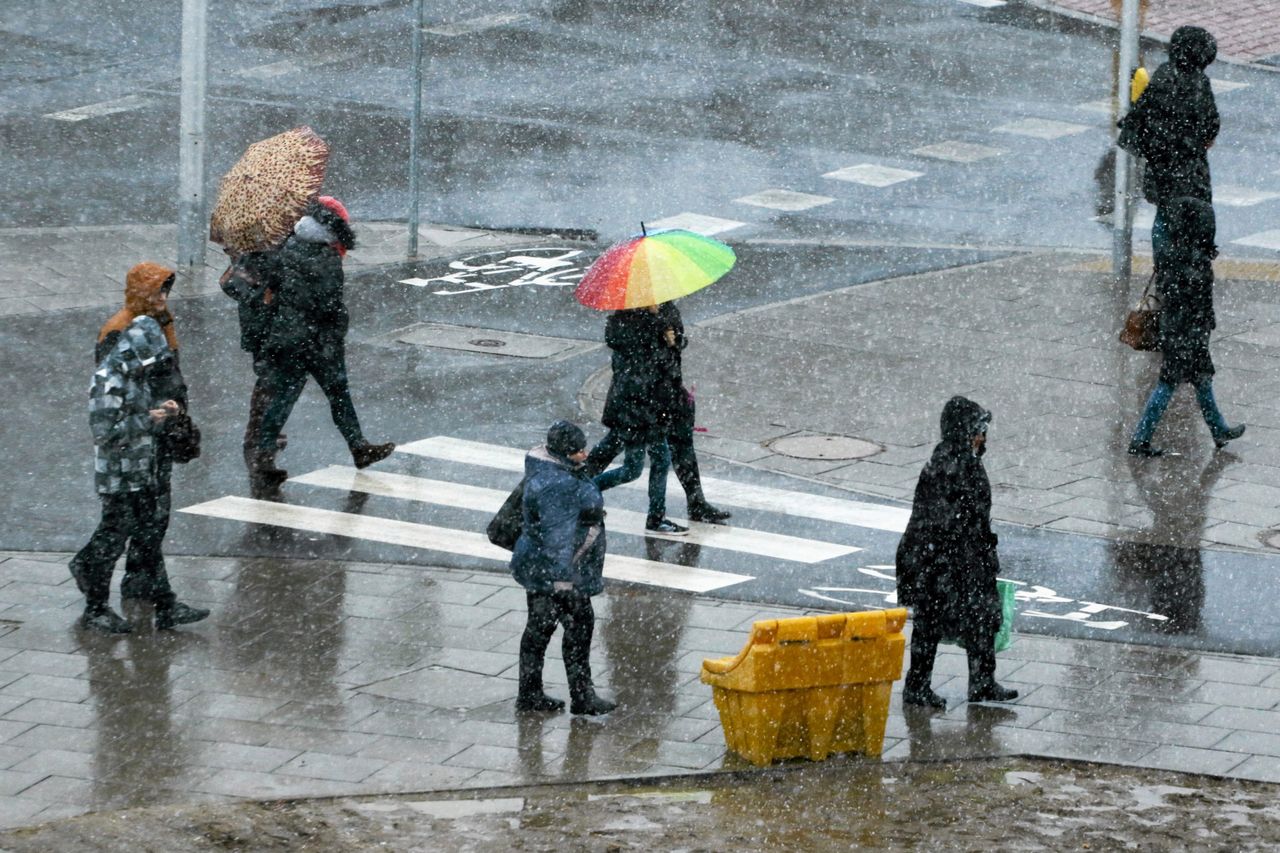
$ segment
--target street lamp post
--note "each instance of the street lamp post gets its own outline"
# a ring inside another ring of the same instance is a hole
[[[1132,270],[1133,160],[1130,154],[1117,146],[1116,157],[1113,223],[1112,269],[1116,280],[1128,284]],[[1116,78],[1117,119],[1121,119],[1128,113],[1131,103],[1131,82],[1138,60],[1139,18],[1139,0],[1122,0],[1120,13],[1119,58]]]
[[[196,268],[204,266],[206,245],[205,200],[204,186],[205,110],[207,71],[206,39],[207,0],[183,0],[182,15],[179,178],[178,199],[178,232],[177,265],[189,280]]]
[[[415,0],[415,20],[412,42],[413,90],[413,104],[409,137],[409,184],[410,206],[408,221],[408,236],[407,257],[411,259],[416,257],[418,252],[419,208],[419,173],[418,152],[422,112],[423,56],[424,0]]]

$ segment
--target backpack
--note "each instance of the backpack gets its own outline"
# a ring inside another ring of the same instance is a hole
[[[223,273],[219,282],[223,292],[237,302],[241,336],[240,345],[243,350],[255,354],[260,351],[270,333],[276,309],[272,284],[263,264],[252,262],[253,255],[242,255],[232,262]]]

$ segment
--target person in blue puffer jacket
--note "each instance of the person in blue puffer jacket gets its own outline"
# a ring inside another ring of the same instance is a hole
[[[549,712],[563,711],[564,702],[544,694],[542,676],[546,649],[558,624],[563,626],[563,655],[570,691],[571,713],[592,716],[610,713],[616,704],[595,694],[590,667],[590,649],[595,619],[590,597],[603,592],[603,569],[606,543],[602,494],[582,469],[587,454],[585,433],[576,425],[562,419],[550,427],[545,445],[533,449],[526,455],[522,530],[513,552],[510,569],[516,581],[526,589],[528,616],[520,647],[517,710]]]

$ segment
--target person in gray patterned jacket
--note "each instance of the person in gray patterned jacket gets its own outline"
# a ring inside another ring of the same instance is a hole
[[[146,315],[134,318],[96,368],[89,391],[89,417],[95,445],[95,486],[102,503],[101,521],[87,544],[71,560],[69,569],[87,603],[80,625],[107,633],[129,633],[131,624],[108,606],[113,568],[132,538],[152,540],[159,549],[159,537],[147,536],[148,526],[157,524],[169,497],[157,478],[156,438],[168,418],[181,411],[176,400],[156,401],[150,380],[173,356],[159,322]],[[210,611],[178,602],[170,589],[167,594],[154,596],[156,628],[165,629],[206,618]]]

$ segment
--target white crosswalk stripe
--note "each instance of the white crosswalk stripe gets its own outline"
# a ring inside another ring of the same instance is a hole
[[[703,476],[702,481],[704,488],[716,504],[770,512],[892,532],[903,532],[910,515],[909,509],[747,484]],[[430,438],[398,446],[396,452],[520,473],[524,470],[525,450],[444,436]],[[643,480],[623,485],[632,489],[648,489]],[[671,485],[668,491],[669,496],[680,497],[679,485]]]
[[[610,507],[606,525],[611,532],[688,542],[709,547],[804,563],[814,563],[847,555],[862,550],[856,547],[736,527],[692,523],[687,535],[668,535],[645,531],[645,513]],[[295,483],[360,492],[401,499],[493,513],[500,508],[508,493],[500,490],[380,471],[359,471],[351,467],[332,466],[289,480]]]
[[[362,539],[394,545],[431,550],[507,563],[510,559],[510,553],[495,546],[479,533],[379,517],[228,496],[181,509],[185,513]],[[663,563],[618,555],[606,555],[604,572],[606,579],[654,585],[698,593],[713,591],[754,579],[747,575]]]

